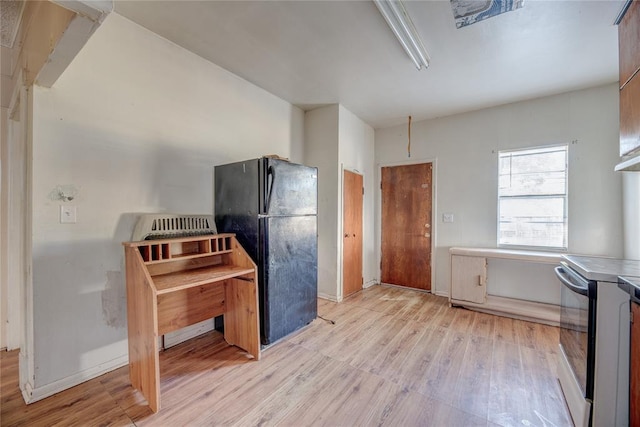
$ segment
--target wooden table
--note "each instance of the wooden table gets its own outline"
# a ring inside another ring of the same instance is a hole
[[[229,344],[242,348],[259,361],[260,355],[259,326],[256,266],[232,233],[203,236],[123,243],[125,250],[130,380],[134,388],[140,390],[147,400],[151,409],[156,413],[160,408],[160,381],[158,336],[220,315],[224,316],[224,337]]]

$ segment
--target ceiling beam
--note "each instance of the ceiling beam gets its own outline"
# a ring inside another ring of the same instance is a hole
[[[36,81],[39,86],[51,87],[57,80],[107,16],[114,9],[112,0],[88,1],[62,0],[51,0],[56,4],[75,13],[68,26],[56,44],[47,61],[38,74]]]

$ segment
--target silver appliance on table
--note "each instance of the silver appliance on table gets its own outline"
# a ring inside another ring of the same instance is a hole
[[[617,287],[618,275],[640,276],[640,261],[623,260],[599,257],[564,255],[560,265],[554,270],[562,285],[561,295],[560,343],[558,377],[574,423],[577,427],[590,426],[628,426],[629,324],[629,295]]]

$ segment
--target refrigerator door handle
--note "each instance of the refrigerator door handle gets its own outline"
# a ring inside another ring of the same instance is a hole
[[[269,166],[267,174],[267,178],[268,186],[267,193],[265,210],[264,214],[268,215],[270,211],[271,197],[274,184],[275,176],[275,171],[273,167]]]

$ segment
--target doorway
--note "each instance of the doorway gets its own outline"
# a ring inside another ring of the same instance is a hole
[[[343,171],[343,243],[342,276],[343,297],[348,296],[362,289],[363,285],[363,238],[362,234],[363,226],[363,176],[357,173],[346,170]]]
[[[381,167],[381,283],[389,284],[424,290],[431,291],[432,229],[432,197],[433,193],[432,176],[433,164],[429,162],[415,164]]]

